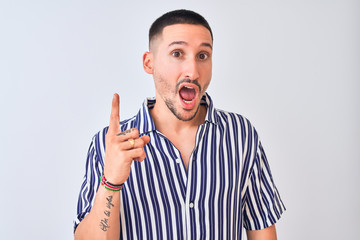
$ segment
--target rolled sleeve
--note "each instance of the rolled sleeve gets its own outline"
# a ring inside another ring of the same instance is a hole
[[[248,230],[258,230],[266,228],[276,223],[286,209],[281,199],[278,191],[274,183],[269,164],[260,141],[259,140],[252,171],[247,189],[245,193],[244,202],[244,227]]]

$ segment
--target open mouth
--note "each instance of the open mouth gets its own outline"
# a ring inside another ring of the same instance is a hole
[[[185,103],[191,103],[195,97],[196,96],[196,92],[194,88],[187,86],[185,86],[180,89],[179,93],[181,97]]]
[[[197,90],[197,89],[196,85],[187,83],[184,84],[184,85],[180,87],[179,93],[180,99],[181,97],[182,104],[184,108],[189,109],[193,108],[196,102]]]

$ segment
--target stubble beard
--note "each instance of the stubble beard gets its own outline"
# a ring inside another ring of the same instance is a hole
[[[164,101],[166,105],[168,108],[178,120],[185,121],[190,121],[194,119],[198,112],[200,107],[200,104],[198,105],[196,110],[195,113],[187,118],[183,117],[176,109],[176,108],[171,100],[167,99],[164,99]],[[188,110],[184,109],[184,111],[190,111],[192,110]]]

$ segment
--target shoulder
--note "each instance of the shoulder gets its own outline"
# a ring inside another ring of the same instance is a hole
[[[216,113],[218,117],[218,122],[221,124],[228,124],[244,126],[252,128],[254,128],[254,127],[250,120],[246,117],[241,114],[233,112],[223,110],[219,109],[216,109]]]
[[[234,134],[240,137],[244,140],[249,139],[249,138],[256,142],[260,139],[258,139],[258,134],[255,127],[254,126],[250,120],[241,114],[224,110],[218,109],[215,110],[217,117],[217,124],[220,128],[233,133]]]

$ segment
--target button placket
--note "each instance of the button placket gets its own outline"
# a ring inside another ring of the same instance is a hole
[[[192,189],[196,189],[196,183],[197,179],[196,174],[198,165],[197,158],[200,141],[204,133],[205,128],[206,130],[206,125],[203,124],[199,126],[199,127],[196,134],[196,139],[194,148],[189,160],[189,164],[187,174],[188,175],[186,189],[185,201],[185,205],[186,209],[185,208],[186,229],[186,233],[187,238],[191,238],[191,226],[193,226],[196,222],[197,206],[195,205],[196,201],[196,193],[192,191]]]

